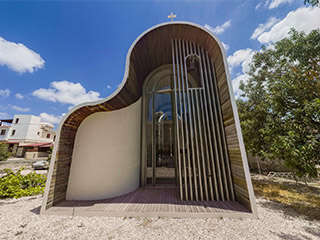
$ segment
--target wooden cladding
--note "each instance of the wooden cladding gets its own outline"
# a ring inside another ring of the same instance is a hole
[[[181,200],[222,201],[235,201],[234,190],[225,134],[222,115],[218,93],[217,83],[212,59],[204,49],[197,44],[187,41],[175,38],[172,42],[172,54],[174,81],[174,114],[176,133],[176,153],[178,165],[180,193]],[[197,72],[202,86],[196,88],[189,86],[188,75],[190,76],[191,72]],[[194,60],[187,61],[190,56]]]

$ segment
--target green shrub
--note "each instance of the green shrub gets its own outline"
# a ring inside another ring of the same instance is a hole
[[[3,143],[0,143],[0,161],[5,161],[9,158],[11,154],[8,150],[7,144]]]
[[[24,176],[20,172],[25,168],[22,168],[14,173],[11,169],[4,169],[2,173],[4,172],[6,174],[0,178],[0,199],[9,198],[19,198],[25,196],[31,196],[43,193],[46,181],[46,177],[44,175],[36,174],[34,171]]]

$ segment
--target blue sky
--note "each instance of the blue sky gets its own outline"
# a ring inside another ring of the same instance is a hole
[[[228,59],[230,67],[236,99],[239,95],[239,81],[248,79],[246,73],[254,51],[259,51],[262,44],[268,45],[285,37],[291,27],[307,32],[320,27],[320,8],[305,7],[302,0],[244,0],[216,1],[78,1],[22,2],[18,1],[6,2],[0,2],[0,118],[9,118],[16,114],[32,114],[40,117],[45,121],[57,124],[64,113],[74,106],[82,102],[91,101],[106,97],[114,91],[122,80],[124,73],[126,54],[132,42],[145,30],[157,24],[169,21],[167,17],[171,12],[177,15],[175,21],[190,21],[204,26],[215,33],[226,46]]]

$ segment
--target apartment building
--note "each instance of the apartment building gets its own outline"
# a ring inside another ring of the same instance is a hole
[[[14,119],[0,119],[0,142],[4,142],[8,144],[10,151],[12,151],[13,156],[19,157],[32,158],[44,157],[47,156],[47,152],[53,144],[56,136],[56,132],[53,125],[49,123],[41,122],[41,118],[33,115],[14,115]]]

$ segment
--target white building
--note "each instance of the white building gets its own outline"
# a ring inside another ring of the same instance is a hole
[[[56,132],[53,125],[49,123],[41,122],[41,118],[33,115],[14,115],[14,119],[6,119],[0,120],[0,142],[4,142],[8,143],[11,150],[14,156],[20,157],[33,158],[42,157],[47,155],[47,150],[53,145],[56,136]]]

